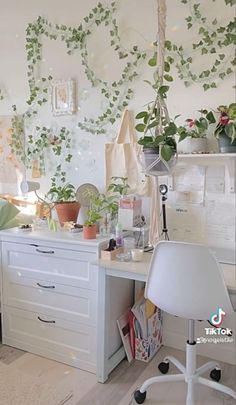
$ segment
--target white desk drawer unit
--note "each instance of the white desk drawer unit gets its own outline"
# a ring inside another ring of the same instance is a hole
[[[97,308],[97,296],[98,280],[97,267],[90,264],[99,257],[99,250],[106,240],[98,238],[92,241],[83,241],[81,233],[73,238],[65,232],[61,233],[39,233],[19,234],[16,230],[0,231],[2,258],[2,303],[3,343],[12,346],[57,360],[91,372],[96,373]]]

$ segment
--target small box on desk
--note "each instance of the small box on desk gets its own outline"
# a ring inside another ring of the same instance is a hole
[[[103,250],[101,250],[101,260],[115,260],[117,255],[118,254],[123,253],[123,247],[121,247],[116,249],[115,249],[111,251]]]
[[[148,337],[145,339],[141,339],[135,336],[135,359],[147,362],[153,357],[160,348],[162,344],[162,311],[158,308],[155,313],[148,319]]]

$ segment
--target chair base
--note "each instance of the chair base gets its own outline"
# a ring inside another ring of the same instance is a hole
[[[199,384],[204,385],[228,395],[236,399],[236,392],[230,388],[224,385],[217,382],[220,377],[220,368],[218,362],[211,361],[196,369],[196,344],[192,344],[186,343],[186,367],[180,363],[177,359],[171,356],[166,356],[161,364],[166,363],[166,367],[162,367],[165,374],[168,370],[168,365],[170,361],[174,365],[182,372],[178,374],[158,376],[150,378],[143,383],[140,389],[135,392],[134,397],[136,403],[141,404],[145,401],[146,397],[146,392],[149,386],[156,383],[170,382],[185,381],[188,387],[187,392],[186,405],[194,405],[194,388],[195,384]],[[210,374],[216,381],[209,380],[200,376],[211,369],[215,369],[215,373]]]

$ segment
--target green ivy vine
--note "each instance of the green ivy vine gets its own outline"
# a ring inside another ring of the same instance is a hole
[[[25,133],[25,124],[26,114],[21,115],[17,113],[15,104],[13,107],[15,114],[12,120],[12,131],[11,150],[18,160],[22,162],[26,168],[31,169],[33,161],[38,161],[40,173],[45,175],[45,153],[47,150],[54,155],[56,159],[62,161],[57,166],[54,174],[51,180],[60,178],[63,183],[66,178],[66,171],[63,169],[66,164],[71,162],[72,156],[72,136],[69,130],[65,127],[61,127],[57,134],[53,134],[51,129],[44,126],[36,126],[34,135],[28,135],[26,144]]]
[[[43,83],[47,84],[47,78],[39,79],[36,74],[40,70],[41,54],[42,49],[41,36],[44,35],[53,40],[60,39],[65,42],[68,55],[70,55],[79,49],[86,75],[92,86],[96,86],[100,88],[101,94],[106,101],[106,106],[105,110],[97,119],[87,118],[78,124],[79,127],[91,133],[105,133],[107,124],[109,123],[113,124],[117,118],[120,118],[122,111],[128,104],[133,95],[133,91],[130,85],[137,76],[137,68],[141,61],[146,58],[146,52],[139,49],[138,46],[134,46],[130,51],[122,47],[117,22],[114,16],[116,9],[116,1],[106,6],[99,2],[84,19],[83,25],[82,23],[76,28],[68,27],[65,25],[53,24],[45,18],[39,16],[35,22],[28,25],[26,32],[26,46],[28,66],[28,78],[30,90],[29,105],[35,104],[42,105],[42,103],[47,102],[47,85],[42,89]],[[89,63],[89,53],[87,47],[88,38],[92,35],[96,27],[102,24],[109,27],[110,45],[118,54],[119,59],[127,59],[119,80],[109,83],[96,76]]]
[[[190,15],[185,19],[189,30],[198,26],[199,41],[192,44],[192,49],[194,53],[198,52],[202,55],[210,54],[215,56],[215,60],[209,68],[197,73],[193,73],[192,66],[195,58],[186,53],[182,45],[178,46],[170,41],[166,41],[166,48],[169,53],[168,62],[175,65],[177,69],[179,78],[184,81],[184,82],[187,87],[192,83],[202,83],[203,88],[205,91],[217,87],[219,80],[217,79],[223,80],[229,75],[233,74],[236,63],[235,52],[234,52],[236,40],[236,21],[235,17],[224,26],[219,25],[217,17],[210,21],[201,13],[201,4],[191,0],[179,0],[184,4],[188,6],[190,10]],[[235,6],[236,0],[225,0],[225,5]],[[226,55],[228,49],[228,58]]]

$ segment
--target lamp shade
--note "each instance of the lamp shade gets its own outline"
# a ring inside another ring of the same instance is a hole
[[[28,181],[22,181],[20,185],[20,190],[21,188],[22,193],[27,193],[38,190],[40,188],[40,184],[38,182]]]

